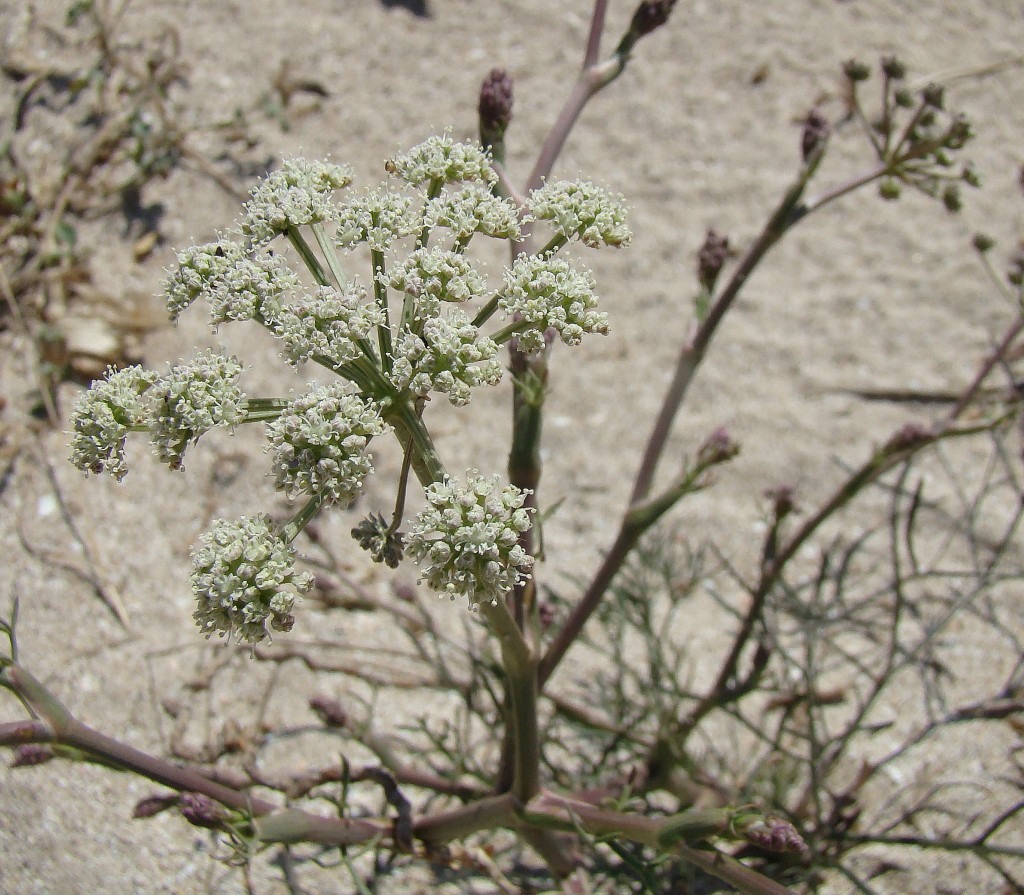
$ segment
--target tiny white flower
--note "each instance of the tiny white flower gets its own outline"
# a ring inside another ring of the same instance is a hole
[[[493,238],[512,239],[518,237],[520,230],[516,206],[509,200],[495,196],[483,185],[471,184],[458,191],[444,194],[429,202],[424,216],[426,225],[431,228],[440,226],[452,231],[457,241],[464,243],[477,232]]]
[[[351,168],[322,161],[311,161],[301,158],[286,159],[280,168],[270,174],[251,191],[249,200],[244,207],[245,214],[241,224],[241,232],[256,245],[267,243],[290,226],[297,227],[336,219],[337,210],[332,201],[333,192],[348,185],[352,180]]]
[[[208,350],[188,362],[171,368],[167,374],[158,378],[149,391],[154,404],[154,418],[150,432],[159,458],[173,469],[180,469],[184,452],[190,443],[197,441],[201,435],[215,427],[232,427],[245,418],[245,396],[237,383],[243,368],[237,358],[222,356]]]
[[[280,306],[269,323],[273,332],[285,342],[285,358],[296,366],[312,358],[324,359],[337,366],[349,363],[362,355],[358,341],[367,337],[375,327],[386,322],[383,313],[375,303],[368,301],[365,287],[353,282],[341,292],[329,286],[320,286],[311,293],[304,294],[289,304]]]
[[[544,346],[544,329],[553,328],[567,345],[577,345],[586,333],[606,334],[608,326],[607,315],[595,309],[597,302],[594,279],[590,271],[579,271],[563,259],[534,256],[522,256],[506,271],[504,288],[499,299],[499,306],[509,315],[517,314],[532,326],[517,336],[521,350],[528,353],[542,350]]]
[[[415,297],[418,315],[421,319],[438,315],[441,302],[463,303],[485,294],[487,287],[486,279],[474,266],[471,261],[462,255],[439,248],[429,249],[418,249],[389,271],[388,283],[391,287]]]
[[[235,262],[245,257],[245,248],[232,240],[223,239],[218,241],[188,248],[176,254],[177,268],[170,272],[163,288],[166,306],[171,319],[175,321],[184,309],[200,298],[209,298],[218,287],[219,281],[231,268]]]
[[[489,155],[472,143],[455,143],[449,130],[441,135],[435,135],[387,163],[386,167],[389,172],[413,185],[478,181],[491,185],[497,181],[497,177],[491,168]]]
[[[268,516],[261,514],[232,521],[218,518],[192,551],[193,567],[191,582],[197,605],[194,617],[201,631],[207,635],[234,636],[241,640],[256,643],[268,637],[267,622],[276,630],[289,631],[295,621],[291,614],[297,594],[307,592],[313,585],[313,576],[307,572],[296,572],[294,568],[295,550],[284,542],[274,529]]]
[[[624,197],[585,181],[563,181],[547,184],[532,193],[526,201],[530,219],[548,221],[559,234],[567,239],[577,236],[589,247],[598,247],[602,245],[626,246],[633,236],[626,222],[627,215]]]
[[[469,403],[471,390],[475,386],[498,384],[504,370],[496,357],[497,345],[490,338],[483,336],[462,311],[453,309],[447,318],[435,317],[426,320],[418,333],[404,330],[394,346],[394,361],[390,379],[396,388],[424,397],[431,391],[443,392],[453,405],[460,406]]]
[[[485,478],[470,471],[465,485],[451,479],[432,485],[425,491],[429,506],[417,516],[408,538],[408,552],[416,561],[428,564],[422,575],[430,587],[443,595],[466,596],[471,607],[480,601],[494,601],[501,598],[513,587],[528,579],[534,561],[519,544],[519,537],[531,527],[530,512],[524,505],[528,493],[510,485],[502,487],[500,477]]]
[[[268,436],[273,453],[277,487],[292,496],[297,492],[325,496],[329,501],[346,506],[361,492],[365,478],[372,471],[371,456],[365,451],[371,439],[387,430],[377,406],[347,392],[346,383],[338,382],[313,390],[292,402],[268,428]]]
[[[72,419],[71,461],[79,469],[87,473],[99,474],[106,471],[120,482],[128,472],[124,451],[126,437],[130,431],[145,431],[152,423],[152,397],[148,393],[157,378],[157,374],[137,366],[130,366],[119,371],[112,367],[108,368],[105,380],[95,382],[76,404]]]
[[[416,231],[419,223],[417,217],[412,212],[412,198],[381,187],[338,208],[335,242],[339,247],[350,248],[364,242],[377,251],[386,251],[394,241],[410,235]]]

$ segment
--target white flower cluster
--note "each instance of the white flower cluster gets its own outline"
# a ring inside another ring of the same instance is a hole
[[[177,253],[177,268],[169,275],[164,288],[166,306],[172,320],[176,320],[180,313],[201,297],[208,297],[213,291],[214,285],[231,267],[235,261],[245,256],[242,245],[226,240],[191,247]]]
[[[431,391],[445,393],[452,405],[461,406],[469,402],[471,388],[481,385],[493,385],[500,381],[504,369],[496,358],[497,344],[479,331],[461,311],[454,309],[446,317],[431,317],[424,322],[421,332],[404,331],[394,349],[394,363],[390,378],[396,388],[424,397]]]
[[[365,451],[371,439],[384,433],[386,428],[377,406],[349,393],[344,382],[337,382],[313,390],[291,402],[284,412],[268,428],[268,437],[273,453],[273,466],[277,479],[277,487],[292,496],[299,492],[323,497],[330,502],[346,506],[362,491],[364,479],[372,472],[371,458]]]
[[[245,395],[236,383],[243,369],[236,357],[225,357],[208,350],[188,362],[171,368],[168,374],[158,378],[148,392],[154,406],[154,417],[151,430],[158,457],[175,469],[181,468],[182,457],[187,446],[209,430],[219,426],[234,427],[245,417]]]
[[[209,350],[189,362],[171,368],[164,377],[135,365],[119,371],[109,368],[106,379],[94,384],[78,403],[74,411],[71,458],[74,465],[87,473],[109,472],[120,482],[128,472],[124,451],[126,435],[132,431],[149,431],[159,457],[174,469],[179,469],[185,449],[207,431],[218,426],[233,427],[245,418],[247,400],[236,382],[243,368],[235,357],[223,357]]]
[[[579,271],[565,260],[538,256],[521,256],[506,273],[505,284],[498,303],[509,315],[517,314],[532,327],[519,332],[520,350],[528,353],[542,350],[544,346],[543,332],[551,327],[567,345],[577,345],[585,333],[606,333],[608,325],[607,315],[595,309],[597,302],[592,273]]]
[[[254,319],[265,320],[271,316],[285,294],[299,285],[299,279],[284,257],[265,250],[259,250],[248,253],[242,244],[226,239],[191,248],[177,254],[177,267],[170,273],[164,287],[165,302],[172,319],[176,319],[184,309],[201,297],[209,304],[211,325],[215,327],[226,322]]]
[[[336,244],[342,248],[350,248],[365,242],[375,251],[386,251],[397,240],[413,234],[417,227],[417,217],[412,214],[413,200],[410,196],[380,187],[340,207],[337,214]]]
[[[440,302],[464,303],[485,293],[487,285],[484,277],[464,255],[439,247],[431,249],[420,249],[413,252],[404,260],[390,270],[389,286],[416,298],[417,320],[437,316],[440,312]]]
[[[73,432],[71,444],[71,461],[77,468],[87,473],[99,474],[105,471],[109,473],[120,482],[128,472],[124,449],[128,432],[148,430],[152,417],[151,403],[146,393],[157,379],[157,374],[135,365],[119,370],[108,368],[105,380],[95,383],[78,402],[73,415]]]
[[[265,244],[290,227],[297,227],[333,220],[338,212],[332,201],[333,192],[348,185],[352,180],[351,168],[320,161],[311,161],[301,158],[293,158],[286,161],[251,192],[251,198],[245,206],[245,214],[241,227],[243,235],[258,245]]]
[[[372,470],[369,443],[395,422],[418,453],[417,473],[440,479],[445,469],[418,417],[419,400],[440,392],[454,405],[468,404],[474,387],[496,384],[503,375],[497,344],[515,337],[522,352],[540,351],[553,330],[570,346],[587,334],[607,332],[607,316],[598,310],[592,274],[554,255],[566,242],[623,246],[630,240],[622,197],[582,182],[546,185],[529,196],[524,207],[493,194],[497,179],[487,153],[444,132],[386,163],[391,181],[339,205],[333,193],[352,182],[348,167],[293,157],[253,189],[242,220],[227,237],[180,252],[163,288],[169,312],[174,319],[199,298],[207,302],[212,326],[251,319],[282,340],[284,358],[295,366],[312,360],[340,375],[339,381],[290,400],[246,398],[239,385],[240,361],[208,352],[161,375],[136,367],[109,373],[81,399],[73,419],[72,461],[85,472],[125,476],[124,442],[129,431],[148,431],[162,460],[179,469],[186,449],[210,428],[265,421],[277,486],[291,497],[311,497],[286,530],[288,543],[322,504],[351,504]],[[524,492],[473,473],[464,485],[447,479],[426,489],[429,504],[408,540],[410,553],[425,564],[424,579],[442,593],[464,594],[471,603],[497,599],[529,576],[533,561],[518,542],[531,525]],[[264,515],[217,522],[194,551],[195,617],[202,630],[258,641],[272,628],[288,630],[296,594],[311,587],[311,577],[293,571],[294,551]],[[547,221],[555,235],[540,255],[521,257],[508,268],[496,293],[466,250],[475,236],[519,240],[523,221]],[[399,562],[403,535],[382,519],[357,532],[384,561]],[[347,264],[365,244],[373,253],[370,289],[344,271]],[[480,330],[498,310],[508,318],[490,338]],[[293,270],[296,255],[316,285]],[[267,244],[287,233],[281,254]],[[481,303],[469,315],[461,308],[477,298]]]
[[[206,297],[210,307],[210,323],[215,327],[222,323],[255,319],[263,321],[273,318],[285,294],[299,286],[299,279],[284,257],[268,251],[259,251],[248,257],[241,257],[211,283],[211,292]]]
[[[533,560],[519,544],[519,537],[531,527],[530,514],[524,505],[528,493],[510,485],[502,487],[498,475],[489,479],[470,472],[464,485],[450,479],[431,486],[425,491],[429,506],[417,516],[415,525],[408,538],[408,552],[418,562],[429,563],[421,576],[433,590],[452,596],[465,595],[471,607],[478,602],[497,600],[529,577]]]
[[[633,236],[626,222],[627,215],[624,197],[585,181],[565,181],[546,184],[531,194],[526,203],[531,219],[549,221],[556,232],[568,240],[577,235],[585,245],[596,248],[602,245],[626,246]]]
[[[294,550],[276,533],[268,516],[261,514],[233,521],[217,519],[192,552],[193,563],[192,588],[198,602],[194,617],[201,631],[209,636],[215,633],[255,643],[268,637],[267,623],[276,630],[289,631],[295,621],[291,614],[297,594],[307,592],[313,585],[313,574],[294,570]]]
[[[351,283],[341,292],[329,286],[319,287],[311,293],[304,294],[288,305],[280,308],[271,322],[273,332],[286,343],[285,357],[291,364],[298,365],[312,358],[322,359],[337,367],[349,363],[362,356],[358,341],[367,337],[376,326],[383,324],[384,316],[378,306],[366,300],[366,289],[357,283]]]
[[[428,203],[425,214],[425,224],[431,228],[441,226],[451,231],[459,243],[465,243],[475,234],[479,233],[492,238],[513,239],[519,237],[520,227],[516,207],[511,201],[493,195],[488,188],[478,184],[470,184],[459,191],[442,195]]]
[[[486,152],[472,144],[454,142],[449,132],[431,137],[412,149],[388,162],[386,166],[387,171],[414,186],[476,181],[491,185],[497,181],[497,177],[491,167],[490,159]]]

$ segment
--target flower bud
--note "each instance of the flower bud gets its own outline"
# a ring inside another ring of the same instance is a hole
[[[179,806],[183,817],[192,825],[204,828],[213,829],[221,828],[228,819],[228,811],[221,805],[207,796],[194,792],[182,792],[179,801]]]
[[[45,763],[52,760],[55,756],[51,747],[44,744],[32,743],[18,746],[15,750],[9,766],[12,768],[33,766]]]
[[[706,467],[726,462],[736,456],[739,452],[739,445],[734,441],[724,427],[719,427],[709,436],[699,450],[697,460],[700,465]]]
[[[906,65],[895,56],[882,57],[881,63],[881,67],[884,74],[889,78],[893,80],[902,80],[906,75]]]
[[[922,92],[922,100],[927,105],[937,109],[942,109],[944,106],[944,87],[937,84],[931,83],[924,88]]]
[[[899,182],[892,178],[886,178],[879,184],[879,194],[882,199],[886,201],[895,201],[899,199],[901,194],[901,188]]]
[[[478,109],[481,139],[485,147],[502,141],[506,130],[511,120],[514,100],[512,80],[504,68],[494,68],[483,82],[480,91]]]
[[[948,184],[944,190],[942,196],[942,201],[945,208],[952,213],[956,213],[962,210],[962,200],[959,188],[956,184]]]
[[[973,236],[972,244],[975,250],[982,254],[986,253],[992,249],[995,245],[995,240],[987,234],[979,232]]]
[[[766,851],[774,853],[802,853],[807,851],[807,845],[793,825],[781,818],[769,815],[748,820],[740,820],[737,824],[737,830],[752,844]]]
[[[912,422],[906,424],[893,434],[891,438],[887,441],[882,450],[886,454],[893,454],[917,448],[934,439],[934,435],[928,427],[921,424]]]
[[[900,88],[894,92],[893,99],[896,106],[900,108],[908,109],[913,107],[914,103],[913,97],[910,91],[904,88]]]
[[[646,35],[665,24],[677,0],[643,0],[634,13],[629,30],[638,38]]]
[[[852,58],[843,64],[843,72],[849,81],[854,82],[865,81],[870,78],[870,67],[866,64]]]
[[[804,122],[801,140],[801,150],[803,161],[807,161],[822,149],[830,134],[831,128],[830,124],[823,114],[817,109],[812,109],[808,114]]]
[[[728,237],[717,233],[713,228],[709,228],[706,233],[705,240],[698,253],[697,260],[698,279],[701,285],[710,291],[713,289],[722,268],[730,253]]]
[[[765,495],[772,501],[773,507],[773,515],[779,521],[797,509],[794,490],[791,486],[783,484],[769,490]]]

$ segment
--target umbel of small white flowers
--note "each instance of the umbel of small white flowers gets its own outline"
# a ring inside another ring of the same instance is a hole
[[[311,586],[312,576],[295,570],[293,541],[304,525],[329,505],[346,506],[359,494],[372,469],[371,442],[393,430],[425,490],[428,506],[413,522],[405,542],[431,588],[475,602],[495,600],[529,576],[533,560],[519,544],[530,523],[523,491],[472,470],[463,483],[448,475],[422,417],[424,398],[441,393],[454,405],[468,405],[474,388],[499,383],[503,370],[497,350],[512,338],[524,353],[544,350],[546,332],[574,346],[587,334],[607,332],[607,316],[598,309],[592,274],[572,259],[554,256],[566,246],[628,245],[623,197],[582,181],[546,184],[519,204],[498,194],[489,156],[477,146],[455,142],[447,131],[386,162],[387,181],[344,202],[334,196],[353,181],[346,166],[293,157],[253,189],[241,220],[217,240],[181,251],[165,283],[164,296],[173,320],[198,301],[206,304],[212,328],[243,321],[262,326],[281,341],[283,359],[295,366],[316,364],[329,383],[312,382],[304,394],[275,398],[251,398],[241,389],[243,366],[239,359],[208,351],[161,374],[135,366],[109,372],[80,399],[73,416],[72,462],[86,473],[109,473],[120,482],[128,472],[125,443],[130,433],[147,433],[158,456],[173,469],[182,469],[185,451],[209,430],[248,424],[265,425],[276,488],[304,502],[291,519],[277,524],[264,514],[215,522],[193,550],[194,615],[201,631],[257,642],[274,630],[290,630],[296,598]],[[474,237],[514,241],[527,221],[550,231],[543,250],[516,258],[495,287],[467,251]],[[359,540],[393,564],[401,553],[402,536],[378,525],[380,533]],[[345,266],[369,254],[371,275],[364,281],[347,273]]]

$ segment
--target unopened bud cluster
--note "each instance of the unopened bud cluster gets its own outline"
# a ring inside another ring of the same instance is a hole
[[[73,417],[72,461],[85,472],[123,478],[128,470],[124,443],[131,432],[147,433],[159,458],[179,470],[186,450],[211,429],[255,423],[266,427],[272,475],[283,494],[306,501],[290,523],[276,525],[262,513],[235,521],[217,520],[192,553],[199,629],[255,642],[291,626],[296,598],[312,586],[312,577],[295,571],[292,540],[323,506],[351,504],[372,471],[371,443],[393,429],[427,491],[428,507],[405,542],[412,556],[425,565],[424,578],[439,591],[476,601],[496,599],[528,576],[532,560],[518,544],[530,525],[524,493],[476,475],[460,486],[448,477],[421,418],[431,396],[442,395],[453,405],[467,405],[475,388],[499,383],[504,372],[498,349],[513,340],[521,353],[544,351],[556,334],[568,346],[608,329],[589,270],[559,252],[568,247],[625,246],[631,241],[622,197],[583,181],[548,183],[526,198],[523,208],[496,193],[497,178],[488,153],[445,132],[387,161],[385,183],[341,200],[336,194],[354,179],[349,167],[291,158],[253,189],[239,224],[214,240],[179,252],[165,284],[166,307],[174,320],[195,303],[205,303],[212,328],[245,321],[263,328],[279,341],[282,358],[294,366],[317,364],[322,382],[286,399],[249,397],[242,389],[243,366],[236,358],[208,351],[161,374],[136,367],[111,371],[82,398]],[[516,241],[525,222],[549,239],[539,254],[520,256],[494,284],[466,249],[478,237]],[[396,525],[373,515],[353,533],[377,560],[397,565],[405,543]],[[483,104],[496,130],[508,124],[512,86],[503,72],[494,72]],[[373,267],[364,280],[345,269],[368,249]],[[658,16],[665,15],[672,4],[649,4]]]

